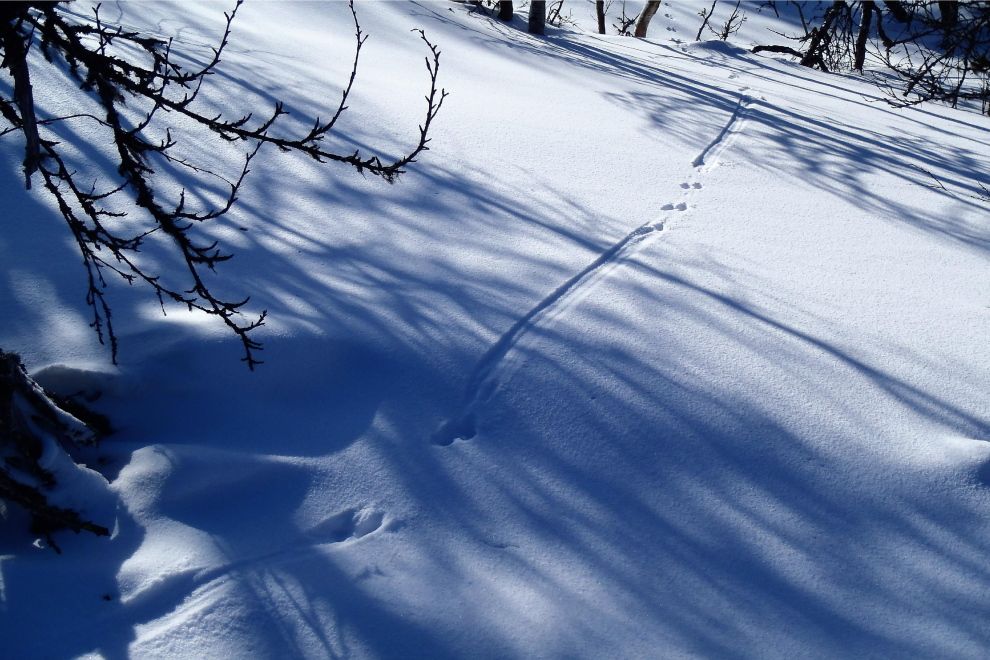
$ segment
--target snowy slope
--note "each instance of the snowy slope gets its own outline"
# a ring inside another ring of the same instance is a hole
[[[8,657],[796,657],[981,657],[990,643],[990,490],[989,207],[967,196],[990,181],[987,120],[936,106],[894,110],[857,77],[829,76],[718,43],[648,41],[559,30],[539,39],[450,3],[368,3],[357,6],[369,40],[353,102],[341,126],[344,142],[399,152],[420,120],[426,78],[416,26],[442,47],[442,84],[451,92],[436,126],[433,149],[394,187],[342,169],[263,152],[234,216],[211,230],[238,254],[221,272],[234,293],[250,291],[272,319],[263,331],[266,365],[249,374],[237,360],[240,346],[212,323],[177,309],[163,317],[145,291],[117,286],[112,294],[122,346],[117,368],[87,328],[78,260],[45,195],[19,189],[18,144],[0,140],[7,169],[0,347],[19,352],[40,381],[61,388],[97,387],[118,431],[102,448],[119,506],[113,540],[65,536],[63,557],[30,547],[31,539],[8,528],[0,541],[0,634]],[[322,98],[335,99],[350,61],[349,16],[341,3],[248,2],[239,16],[223,78],[203,93],[235,114],[270,92],[287,100],[305,126]],[[216,35],[218,5],[121,3],[112,19],[180,35],[191,50]],[[255,92],[232,93],[238,81],[258,84]]]

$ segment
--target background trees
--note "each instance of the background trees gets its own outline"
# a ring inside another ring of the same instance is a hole
[[[933,0],[891,1],[880,3],[869,0],[855,2],[838,0],[826,3],[774,3],[774,7],[784,7],[798,12],[804,29],[803,33],[787,37],[796,45],[763,45],[753,48],[754,52],[769,51],[796,55],[802,65],[828,71],[854,70],[862,73],[869,55],[880,68],[876,70],[876,80],[896,104],[913,104],[931,100],[943,101],[955,106],[962,102],[976,102],[985,115],[990,108],[990,2],[937,2]]]
[[[990,112],[990,1],[952,2],[932,0],[833,0],[810,2],[772,0],[760,3],[752,2],[748,7],[792,17],[799,26],[797,33],[782,34],[788,42],[755,46],[754,52],[768,51],[796,56],[802,65],[828,72],[853,71],[864,73],[868,62],[873,62],[873,75],[895,104],[911,104],[937,99],[957,106],[961,102],[977,103],[984,113]],[[712,2],[708,9],[699,2],[701,22],[695,38],[700,41],[707,32],[724,40],[738,30],[745,18],[739,1],[733,3]],[[616,26],[618,33],[645,38],[662,2],[648,0],[631,8],[641,8],[640,13]],[[605,4],[595,2],[599,33],[603,31]],[[731,9],[722,9],[726,22],[712,23],[717,4]]]
[[[979,103],[983,114],[990,114],[990,2],[955,3],[951,2],[914,2],[906,5],[907,18],[895,35],[887,31],[880,35],[883,49],[878,52],[884,64],[897,75],[899,81],[885,86],[903,104],[914,104],[931,100],[946,102],[953,106],[966,101]]]

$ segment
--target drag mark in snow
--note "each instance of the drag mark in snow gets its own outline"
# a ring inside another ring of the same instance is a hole
[[[432,439],[435,444],[445,446],[459,439],[471,439],[476,433],[476,419],[475,408],[492,394],[497,384],[495,374],[505,357],[522,336],[533,327],[542,313],[562,300],[593,276],[602,274],[613,265],[630,249],[651,235],[663,229],[663,220],[643,224],[612,245],[587,266],[569,279],[536,304],[490,347],[475,366],[465,391],[460,414],[446,421],[433,435]]]
[[[754,99],[745,92],[740,98],[729,120],[719,133],[692,162],[693,167],[702,168],[702,171],[709,171],[718,165],[720,156],[732,142],[735,136],[740,132],[749,116]]]

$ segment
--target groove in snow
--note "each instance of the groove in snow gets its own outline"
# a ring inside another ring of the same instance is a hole
[[[535,305],[492,345],[475,366],[465,391],[460,414],[446,421],[433,435],[432,439],[435,444],[446,446],[458,439],[470,439],[476,434],[474,410],[477,404],[490,396],[496,384],[493,376],[505,357],[523,334],[534,325],[539,315],[563,299],[591,276],[615,262],[624,250],[642,241],[649,235],[663,229],[663,222],[652,221],[636,228],[598,256],[594,261],[554,290]]]
[[[731,142],[733,137],[739,133],[749,115],[754,99],[747,94],[742,94],[728,121],[719,133],[692,162],[692,167],[704,167],[710,169],[718,165],[718,158]]]

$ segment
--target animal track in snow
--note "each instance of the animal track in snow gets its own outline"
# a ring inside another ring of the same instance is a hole
[[[720,157],[725,150],[729,147],[748,119],[754,99],[750,95],[743,93],[729,119],[717,136],[704,148],[692,162],[692,166],[700,168],[704,171],[709,171],[718,165]],[[748,88],[744,87],[739,90],[745,92]]]
[[[570,295],[575,290],[595,277],[604,274],[635,246],[650,236],[664,229],[664,221],[645,222],[605,250],[591,263],[562,284],[540,301],[515,323],[492,345],[475,366],[465,390],[459,414],[446,420],[432,436],[432,443],[446,447],[457,440],[471,439],[477,434],[475,407],[489,398],[498,386],[497,372],[509,352],[526,332],[536,324],[543,313]]]
[[[383,512],[373,509],[347,509],[326,519],[313,527],[305,531],[304,536],[318,544],[329,543],[338,543],[353,539],[358,539],[374,532],[381,528],[385,517]]]
[[[477,408],[495,392],[499,384],[498,373],[510,351],[527,331],[539,322],[541,317],[575,291],[606,272],[638,244],[642,242],[651,234],[664,230],[664,220],[642,224],[600,254],[595,260],[551,292],[514,323],[481,357],[469,377],[459,412],[442,423],[430,439],[436,445],[447,446],[458,440],[469,440],[477,435]],[[753,100],[749,95],[743,93],[727,123],[720,132],[690,164],[703,173],[718,165],[718,159],[747,120]],[[685,212],[688,208],[686,201],[662,205],[661,211]],[[687,181],[679,185],[686,194],[703,188],[702,183]]]

